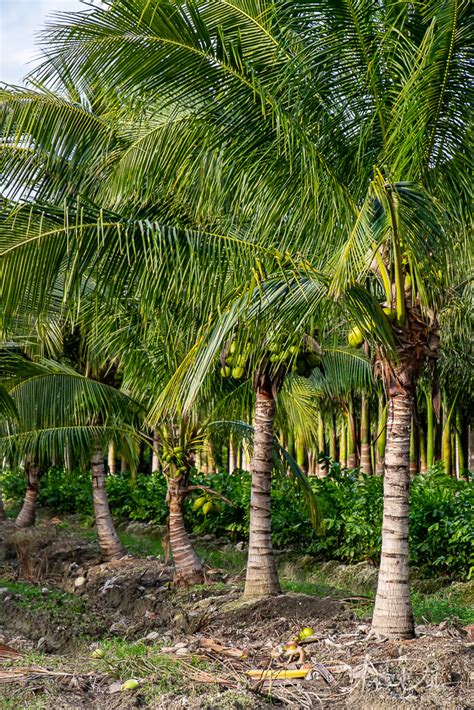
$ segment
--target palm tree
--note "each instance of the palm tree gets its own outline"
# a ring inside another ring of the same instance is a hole
[[[39,75],[58,84],[66,74],[85,90],[94,84],[100,66],[103,100],[122,95],[143,97],[120,115],[140,117],[138,138],[103,153],[104,140],[87,154],[104,158],[93,163],[104,179],[95,198],[105,196],[108,210],[118,207],[131,173],[134,177],[125,203],[135,217],[140,209],[155,217],[153,206],[160,196],[159,213],[218,233],[207,244],[237,244],[248,254],[260,242],[280,265],[291,248],[287,272],[317,270],[334,251],[339,255],[330,267],[335,297],[353,284],[371,289],[379,303],[396,312],[396,323],[381,325],[382,309],[360,315],[358,327],[371,328],[374,315],[386,336],[384,343],[372,331],[388,401],[385,492],[384,547],[373,628],[380,634],[410,636],[413,632],[408,591],[407,540],[407,495],[411,414],[416,378],[425,357],[436,354],[437,311],[448,282],[449,257],[462,235],[469,185],[467,131],[469,105],[464,100],[469,80],[467,7],[435,0],[422,8],[348,3],[279,4],[268,1],[245,4],[218,3],[137,5],[119,2],[78,14],[49,32],[50,53]],[[75,212],[82,239],[75,237],[73,269],[85,268],[80,254],[97,254],[95,235],[98,224],[102,234],[102,276],[107,277],[120,258],[114,235],[125,220],[93,218],[94,231],[84,228],[85,207]],[[49,267],[27,295],[45,301],[50,272],[67,258],[64,243],[49,237],[43,226],[35,228],[49,243]],[[38,209],[25,226],[54,223],[49,232],[64,235],[64,214]],[[224,261],[220,245],[203,266],[203,273],[236,263],[233,248]],[[71,180],[70,151],[57,151],[61,168],[56,185],[63,187]],[[11,283],[12,265],[32,247],[25,243],[9,252],[7,277]],[[217,303],[229,282],[224,277],[216,290],[206,288],[203,303]],[[138,231],[125,222],[123,239],[135,249]],[[256,268],[256,288],[274,271]],[[16,161],[16,176],[24,171],[25,159]],[[165,159],[158,160],[164,140],[168,141]],[[4,293],[21,289],[4,281]],[[77,138],[78,126],[90,119],[82,116],[72,133]],[[157,281],[155,264],[147,283]],[[123,289],[124,266],[116,279]],[[11,221],[8,226],[8,245],[12,244]]]
[[[13,450],[17,455],[25,457],[28,480],[25,502],[15,523],[17,527],[29,527],[34,524],[38,486],[39,462],[51,458],[51,452],[56,448],[64,447],[66,441],[78,452],[86,452],[91,456],[93,487],[93,501],[99,543],[104,560],[116,559],[123,556],[125,552],[115,532],[106,496],[103,445],[104,439],[119,438],[121,448],[128,447],[129,458],[133,459],[133,449],[137,436],[135,428],[140,407],[124,394],[109,386],[84,377],[65,365],[48,361],[33,363],[16,354],[4,352],[0,364],[2,383],[14,404],[18,414],[16,424],[2,427],[0,442],[3,451]]]

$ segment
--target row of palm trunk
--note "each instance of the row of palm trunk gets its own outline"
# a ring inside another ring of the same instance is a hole
[[[386,445],[386,432],[388,405],[384,394],[381,390],[375,399],[364,392],[351,394],[344,409],[337,414],[331,411],[319,416],[317,440],[307,444],[298,436],[294,437],[292,432],[280,432],[277,437],[291,455],[295,457],[301,468],[310,475],[324,477],[328,472],[327,458],[338,462],[345,468],[359,468],[366,475],[383,475]],[[469,429],[467,419],[447,401],[435,414],[432,394],[430,390],[418,394],[426,410],[421,413],[419,406],[415,407],[411,422],[410,451],[410,474],[425,472],[437,461],[442,462],[445,472],[449,475],[463,476],[468,468],[469,444]]]
[[[408,584],[408,489],[410,473],[410,440],[413,411],[414,371],[403,362],[387,390],[388,396],[385,464],[383,538],[378,590],[373,622],[376,632],[387,636],[410,637],[414,632]],[[268,376],[263,376],[255,388],[254,446],[251,467],[250,529],[247,571],[244,595],[251,598],[276,595],[281,592],[272,548],[270,496],[275,428],[276,388]],[[183,506],[188,490],[183,478],[179,477],[168,484],[169,527],[168,538],[174,561],[176,585],[188,585],[204,581],[203,566],[194,550],[184,525]],[[107,561],[123,557],[125,551],[116,533],[110,512],[105,485],[106,473],[102,445],[97,442],[92,449],[91,458],[93,500],[98,539],[103,559]],[[34,524],[40,472],[39,467],[29,460],[26,465],[27,489],[23,506],[16,521],[16,527],[28,527]]]
[[[105,486],[106,474],[102,446],[97,443],[92,450],[90,459],[92,475],[92,489],[93,505],[98,539],[102,558],[106,561],[118,559],[126,554],[116,532],[111,515]],[[20,529],[34,527],[36,520],[37,502],[41,473],[40,465],[28,458],[25,462],[25,470],[27,487],[22,507],[15,521],[15,527]]]

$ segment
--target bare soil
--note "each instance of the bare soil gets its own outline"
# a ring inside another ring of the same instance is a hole
[[[418,626],[415,640],[400,642],[374,639],[368,621],[354,619],[351,603],[294,593],[254,602],[241,601],[242,583],[237,578],[184,590],[171,589],[171,568],[163,560],[126,557],[114,563],[101,564],[96,544],[49,521],[26,533],[16,533],[8,526],[0,527],[0,585],[22,581],[38,585],[38,595],[29,601],[20,586],[0,588],[0,708],[128,708],[257,709],[279,705],[286,708],[347,708],[376,709],[441,708],[465,710],[473,707],[473,639],[466,631],[451,624]],[[313,669],[309,678],[269,683],[250,681],[246,672],[252,669],[280,668],[295,669],[304,664]],[[315,630],[310,642],[303,645],[303,662],[282,661],[282,646],[306,626]],[[123,640],[129,643],[128,652],[109,661],[91,661],[91,654],[98,645]],[[120,683],[132,673],[140,675],[140,687],[131,693],[117,692]],[[2,644],[24,655],[14,659]]]

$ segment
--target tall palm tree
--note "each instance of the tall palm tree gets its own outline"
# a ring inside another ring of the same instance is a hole
[[[247,2],[187,3],[130,3],[119,1],[79,13],[49,31],[49,58],[38,75],[62,87],[66,73],[85,92],[101,73],[101,100],[134,95],[136,102],[114,116],[140,116],[136,141],[114,144],[114,150],[94,147],[96,173],[104,177],[95,198],[105,196],[108,210],[119,205],[131,173],[134,177],[125,203],[135,217],[141,208],[153,216],[158,195],[161,199],[159,212],[214,232],[207,244],[243,245],[255,255],[261,242],[281,266],[291,248],[288,273],[310,262],[316,269],[337,251],[330,268],[335,297],[354,283],[370,287],[380,303],[396,312],[396,321],[381,328],[391,330],[392,349],[373,334],[388,400],[388,429],[386,455],[384,545],[374,621],[375,631],[387,635],[411,636],[413,629],[408,591],[407,538],[408,456],[414,384],[424,358],[436,352],[436,315],[447,279],[449,256],[463,233],[469,184],[467,130],[469,106],[464,99],[469,82],[467,5],[437,0],[416,8],[393,2],[381,6],[368,0],[356,4]],[[154,233],[116,219],[93,218],[94,231],[86,228],[82,205],[76,223],[81,225],[81,239],[75,235],[72,269],[77,274],[97,251],[95,239],[97,225],[102,235],[103,276],[111,275],[121,252],[112,235],[120,228],[124,242],[137,248],[137,235]],[[45,278],[65,260],[65,244],[37,226],[49,249],[49,265],[34,295],[46,299]],[[37,209],[32,225],[46,225],[49,218],[58,220],[49,232],[64,235],[64,221],[52,210]],[[59,151],[61,169],[57,184],[64,188],[71,177],[68,152]],[[219,245],[203,270],[235,264],[234,256],[226,262]],[[25,242],[8,253],[10,267],[26,253],[32,247]],[[206,289],[205,304],[218,301],[223,291]],[[370,330],[372,316],[364,312],[357,325]],[[20,174],[25,161],[16,160],[14,170]],[[156,263],[146,283],[156,281]],[[5,294],[20,286],[4,284]],[[122,287],[125,266],[116,280]],[[9,222],[7,243],[13,242]],[[82,115],[73,132],[87,119]],[[167,152],[159,150],[167,139]]]

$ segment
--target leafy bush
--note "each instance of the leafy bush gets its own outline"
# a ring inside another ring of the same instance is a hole
[[[50,469],[41,476],[38,497],[39,504],[59,513],[72,513],[79,512],[85,515],[92,515],[92,489],[90,472],[75,470],[66,472],[62,469],[55,467]]]
[[[276,549],[289,547],[327,559],[335,559],[350,563],[368,560],[377,563],[380,554],[383,493],[383,479],[367,476],[354,471],[341,471],[339,466],[333,465],[325,479],[310,479],[321,509],[325,525],[325,535],[319,535],[311,528],[300,493],[291,479],[277,477],[272,488],[272,511],[273,541]],[[410,487],[410,546],[411,564],[424,575],[436,576],[447,575],[460,579],[467,579],[473,570],[474,530],[473,522],[474,490],[472,484],[450,478],[436,467],[428,474],[416,477]],[[193,502],[201,493],[197,492],[184,504],[187,528],[197,534],[213,534],[218,538],[229,538],[234,541],[247,539],[249,526],[250,473],[237,471],[231,475],[220,473],[212,475],[194,474],[193,483],[208,486],[233,503],[229,506],[217,497],[214,511],[204,515],[202,509],[193,510]],[[166,485],[162,474],[157,473],[150,475],[139,474],[133,484],[128,474],[107,477],[107,488],[111,510],[115,517],[164,524],[167,518]],[[90,474],[86,472],[66,472],[52,468],[41,479],[39,501],[59,514],[77,512],[87,515],[92,513]],[[9,502],[20,503],[25,491],[24,475],[20,472],[6,472],[3,477],[4,496]]]
[[[20,505],[24,497],[26,490],[26,478],[23,472],[18,470],[6,470],[1,473],[2,493],[4,501],[7,505],[12,505],[16,506]]]
[[[308,548],[311,553],[347,562],[356,562],[364,560],[376,562],[380,556],[383,488],[382,478],[368,476],[354,472],[342,472],[332,467],[329,474],[325,479],[314,479],[313,486],[324,517],[326,534],[322,536],[313,536]]]
[[[155,522],[161,524],[166,523],[168,512],[166,504],[166,483],[164,478],[160,473],[156,472],[150,475],[139,474],[133,485],[129,473],[106,477],[106,484],[109,503],[113,515],[119,518],[137,520],[145,522]]]
[[[412,564],[420,568],[424,574],[437,575],[448,573],[459,578],[471,577],[474,570],[474,489],[472,484],[450,478],[442,472],[434,470],[431,475],[416,477],[411,486],[410,499],[410,554]]]
[[[231,506],[216,497],[213,498],[215,510],[206,516],[201,509],[193,511],[192,504],[201,494],[198,490],[189,500],[185,508],[185,519],[189,529],[193,529],[196,534],[214,534],[219,537],[224,536],[236,540],[245,539],[248,535],[249,524],[250,476],[248,472],[241,471],[230,475],[222,473],[208,475],[196,474],[193,478],[193,484],[197,485],[201,484],[209,487],[232,502]]]

